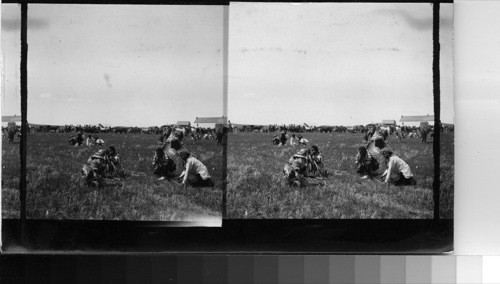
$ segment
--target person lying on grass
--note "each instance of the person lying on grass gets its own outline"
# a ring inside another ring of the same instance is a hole
[[[385,159],[387,167],[386,171],[381,175],[382,179],[385,175],[385,182],[387,185],[391,183],[397,186],[406,185],[416,185],[416,182],[414,178],[410,168],[408,164],[399,157],[393,154],[393,152],[389,149],[383,149],[381,152]]]
[[[175,177],[175,173],[176,167],[175,162],[167,155],[165,153],[161,147],[158,147],[155,152],[154,158],[153,159],[153,163],[154,171],[153,173],[159,177],[158,180],[162,180],[166,179],[169,180]]]
[[[285,179],[289,186],[297,186],[302,187],[307,185],[307,179],[306,181],[307,173],[307,161],[308,149],[301,149],[298,153],[292,156],[289,161],[284,167],[283,171]]]
[[[362,176],[362,179],[364,179],[375,176],[377,171],[379,167],[378,161],[367,151],[366,147],[360,147],[359,146],[358,151],[356,158],[357,171],[356,172]]]
[[[190,156],[190,154],[187,150],[183,149],[178,152],[180,157],[185,163],[185,169],[180,176],[182,179],[182,184],[186,187],[189,185],[195,187],[210,187],[214,186],[214,182],[213,182],[206,166],[202,162],[195,158]]]

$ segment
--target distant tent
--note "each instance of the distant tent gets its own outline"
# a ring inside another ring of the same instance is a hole
[[[396,120],[383,120],[382,123],[384,125],[396,125]]]
[[[191,126],[191,123],[188,121],[178,121],[176,125],[179,126]]]
[[[401,116],[400,122],[404,123],[405,122],[421,122],[425,121],[432,122],[434,121],[434,116],[432,115],[427,115],[425,116]]]
[[[226,125],[227,123],[227,117],[196,117],[194,123],[197,124],[209,123]]]

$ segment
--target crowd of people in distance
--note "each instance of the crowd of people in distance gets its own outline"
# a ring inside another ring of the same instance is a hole
[[[379,135],[386,141],[389,135],[395,134],[400,141],[404,138],[420,138],[421,143],[427,143],[427,136],[433,137],[434,135],[432,126],[430,126],[428,122],[421,122],[420,126],[417,133],[417,129],[411,129],[406,126],[397,126],[392,125],[388,126],[377,125],[369,125],[365,133],[364,140],[368,142],[373,135]]]

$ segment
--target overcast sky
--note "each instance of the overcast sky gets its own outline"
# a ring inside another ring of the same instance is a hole
[[[47,124],[103,123],[112,125],[137,126],[163,125],[181,120],[194,121],[195,117],[221,116],[223,109],[223,6],[178,6],[100,5],[28,5],[28,122]],[[20,8],[14,4],[2,4],[2,48],[5,60],[5,96],[2,100],[3,115],[20,114],[19,83],[19,48]]]
[[[229,21],[229,117],[232,123],[254,124],[285,123],[343,125],[365,124],[386,119],[398,119],[403,115],[433,115],[432,38],[432,6],[428,4],[309,3],[305,4],[267,3],[231,3]],[[447,123],[453,123],[453,4],[441,4],[440,34],[441,50],[441,121]]]

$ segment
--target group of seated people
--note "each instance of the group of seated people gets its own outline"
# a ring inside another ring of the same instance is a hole
[[[357,173],[361,175],[363,179],[377,177],[382,178],[386,184],[393,184],[397,186],[404,185],[416,185],[416,182],[409,166],[403,159],[393,153],[392,149],[386,148],[382,149],[381,153],[384,158],[384,162],[386,166],[386,170],[379,177],[377,171],[379,168],[379,161],[369,153],[365,147],[359,147],[358,152],[356,157]]]
[[[166,154],[161,147],[156,149],[153,159],[153,173],[157,176],[159,180],[172,180],[180,182],[185,187],[189,186],[198,187],[210,187],[215,186],[213,182],[206,166],[200,161],[194,157],[185,149],[176,152],[185,164],[185,169],[180,175],[176,176],[176,165],[173,159]],[[102,187],[106,185],[105,178],[124,178],[126,175],[121,164],[116,150],[112,145],[107,149],[100,149],[89,158],[82,169],[82,174],[85,185],[93,187]]]
[[[286,163],[283,171],[286,181],[289,186],[304,186],[308,184],[307,177],[327,177],[328,173],[323,163],[323,159],[321,154],[317,146],[313,145],[310,149],[302,149],[297,153],[291,157],[287,164]]]
[[[366,147],[359,147],[358,152],[356,157],[357,173],[360,174],[362,179],[373,178],[378,178],[383,180],[387,184],[393,184],[397,186],[406,185],[416,185],[416,182],[409,166],[405,161],[398,156],[394,154],[390,148],[385,148],[380,151],[384,159],[384,163],[387,169],[380,175],[378,174],[379,164],[378,160],[370,154]],[[307,178],[316,177],[327,177],[328,173],[323,163],[322,155],[319,151],[317,146],[312,146],[311,149],[302,149],[290,158],[283,170],[286,182],[290,186],[297,186],[302,187],[308,184]]]
[[[104,140],[100,138],[96,135],[95,134],[93,138],[92,135],[88,135],[87,139],[86,140],[86,145],[89,146],[95,145],[102,146],[105,144]]]
[[[185,164],[185,170],[178,176],[176,176],[176,165],[173,159],[166,154],[161,147],[157,147],[153,160],[154,174],[157,175],[159,180],[168,179],[166,180],[178,179],[184,186],[203,187],[210,187],[214,185],[207,168],[203,163],[193,156],[185,149],[178,151],[179,156]]]
[[[126,176],[120,163],[118,155],[114,146],[109,146],[107,150],[101,149],[95,153],[88,159],[86,164],[83,166],[82,171],[83,178],[87,186],[92,186],[101,187],[105,185],[104,177],[105,178],[122,177]]]
[[[286,145],[286,141],[287,141],[289,136],[288,135],[285,131],[282,131],[279,135],[275,135],[272,139],[272,143],[275,145],[282,146]],[[301,135],[297,135],[293,134],[290,138],[290,145],[292,146],[299,145],[306,146],[309,142],[309,140],[305,138]]]
[[[85,143],[86,146],[94,146],[92,145],[104,146],[105,141],[96,135],[95,134],[93,138],[92,135],[88,135],[86,140]],[[83,137],[83,132],[79,131],[76,136],[71,136],[69,139],[69,144],[75,146],[80,146],[82,145],[84,140]]]
[[[158,180],[169,180],[179,181],[185,187],[189,186],[198,187],[212,187],[214,184],[206,166],[196,158],[192,156],[190,152],[183,146],[182,140],[182,136],[173,135],[168,138],[163,146],[156,149],[153,159],[154,174],[158,176]],[[178,176],[176,176],[176,165],[173,159],[168,155],[178,155],[185,165],[185,170]]]

